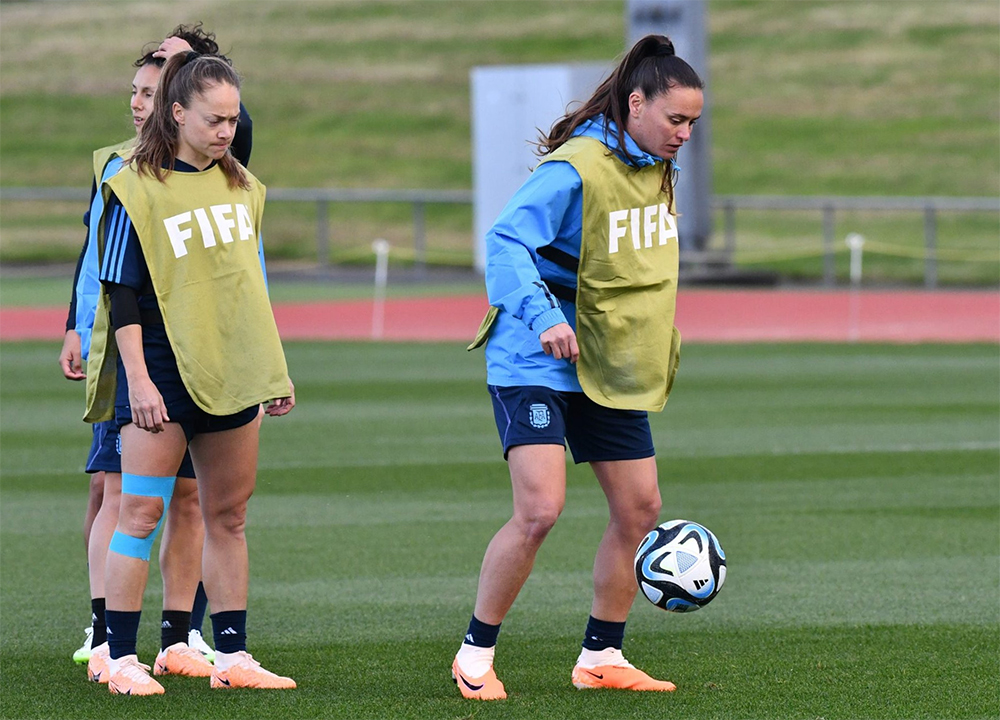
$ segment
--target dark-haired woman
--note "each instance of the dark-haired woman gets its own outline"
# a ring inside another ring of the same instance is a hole
[[[633,554],[643,536],[656,525],[661,505],[654,452],[647,412],[663,409],[679,359],[679,335],[673,326],[678,264],[678,247],[672,187],[677,152],[688,139],[703,107],[703,82],[664,36],[646,36],[635,45],[583,106],[562,118],[540,142],[541,163],[504,209],[487,236],[486,282],[491,309],[474,346],[486,341],[487,381],[513,489],[513,516],[490,541],[482,564],[474,614],[451,671],[464,697],[487,700],[506,698],[506,691],[493,669],[494,648],[501,623],[531,571],[537,550],[561,513],[565,500],[565,439],[577,463],[589,462],[607,499],[611,516],[594,561],[594,596],[581,651],[570,678],[576,687],[671,691],[675,685],[655,679],[628,663],[621,650],[627,616],[637,591],[632,569]]]
[[[163,689],[136,656],[136,637],[151,547],[171,496],[176,469],[187,449],[194,460],[205,530],[202,574],[210,603],[216,651],[211,687],[294,688],[295,682],[265,670],[246,651],[248,563],[244,530],[247,502],[255,486],[260,404],[269,400],[267,415],[284,415],[294,407],[294,396],[268,298],[259,252],[264,187],[238,163],[229,150],[240,114],[239,78],[224,58],[182,52],[169,59],[160,77],[156,103],[127,166],[106,182],[100,278],[105,292],[95,325],[88,382],[88,421],[116,417],[122,440],[122,496],[119,517],[106,565],[109,689],[116,694],[161,694]]]
[[[214,652],[204,641],[200,632],[208,599],[200,582],[203,527],[194,470],[189,455],[185,455],[176,481],[159,554],[163,586],[163,613],[161,619],[161,651],[156,664],[156,674],[179,674],[198,677],[211,675]],[[86,663],[89,680],[108,683],[104,579],[107,550],[117,523],[121,488],[121,460],[118,427],[114,420],[94,424],[92,447],[85,468],[92,478],[85,526],[92,621],[84,646],[74,653],[74,661]],[[60,362],[65,378],[73,380],[85,380],[80,361],[87,358],[100,288],[97,233],[105,202],[98,188],[104,180],[117,172],[136,144],[136,136],[129,140],[94,152],[94,178],[90,208],[84,219],[89,231],[77,265]],[[153,109],[157,84],[166,59],[180,52],[218,53],[215,35],[198,26],[178,25],[164,41],[148,44],[136,62],[129,107],[137,136]],[[252,147],[252,122],[243,105],[231,151],[241,164],[247,167]]]

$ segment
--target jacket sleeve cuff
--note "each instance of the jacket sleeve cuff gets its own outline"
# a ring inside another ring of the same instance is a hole
[[[539,315],[531,324],[531,329],[535,332],[536,336],[539,336],[548,329],[558,324],[568,322],[561,308],[552,308]]]

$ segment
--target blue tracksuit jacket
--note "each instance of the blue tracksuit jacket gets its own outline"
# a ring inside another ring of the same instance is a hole
[[[550,284],[576,290],[577,274],[565,268],[567,256],[578,262],[580,255],[583,203],[582,179],[569,162],[554,161],[539,165],[507,204],[486,237],[487,257],[485,276],[489,303],[501,309],[486,347],[487,381],[489,385],[506,386],[540,385],[559,391],[582,392],[574,365],[567,360],[556,360],[543,352],[538,338],[542,332],[559,323],[567,322],[575,329],[575,304],[552,295]],[[605,117],[599,116],[582,124],[574,134],[596,138],[613,151],[618,149],[615,124],[607,120],[608,131],[605,135]],[[664,161],[660,158],[643,152],[626,133],[626,148],[641,167]],[[562,264],[556,264],[542,255],[559,256]]]

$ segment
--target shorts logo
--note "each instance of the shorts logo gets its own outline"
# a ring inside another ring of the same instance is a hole
[[[529,421],[532,427],[539,429],[545,428],[549,426],[551,419],[551,414],[546,404],[533,404],[529,406]]]
[[[116,439],[116,450],[118,455],[121,455],[122,451],[121,440],[121,435],[119,434]]]

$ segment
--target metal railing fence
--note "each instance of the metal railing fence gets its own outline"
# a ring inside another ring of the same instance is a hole
[[[823,283],[829,287],[835,283],[835,238],[837,213],[851,211],[895,211],[923,213],[924,239],[925,287],[932,288],[938,285],[937,216],[939,212],[987,212],[1000,214],[1000,198],[931,196],[913,197],[868,196],[790,196],[762,195],[715,195],[712,200],[712,208],[723,215],[723,252],[687,253],[688,259],[697,263],[711,257],[716,262],[729,262],[736,254],[736,219],[738,210],[771,211],[815,211],[822,214]],[[316,255],[318,266],[329,266],[330,247],[329,205],[340,203],[406,203],[412,206],[413,243],[414,261],[418,268],[425,266],[427,255],[425,216],[426,206],[432,204],[472,205],[473,193],[468,190],[366,189],[329,188],[268,188],[268,200],[274,202],[316,203]],[[87,190],[77,187],[0,187],[0,200],[23,201],[70,201],[84,203],[88,200]]]
[[[873,196],[776,196],[717,195],[713,199],[713,208],[723,212],[723,235],[725,252],[730,260],[736,252],[736,210],[819,211],[822,215],[823,284],[827,286],[835,285],[835,259],[836,213],[844,211],[905,211],[922,213],[924,218],[924,287],[933,288],[938,284],[937,216],[939,212],[991,212],[1000,214],[1000,198],[976,197],[917,196],[909,197]]]

